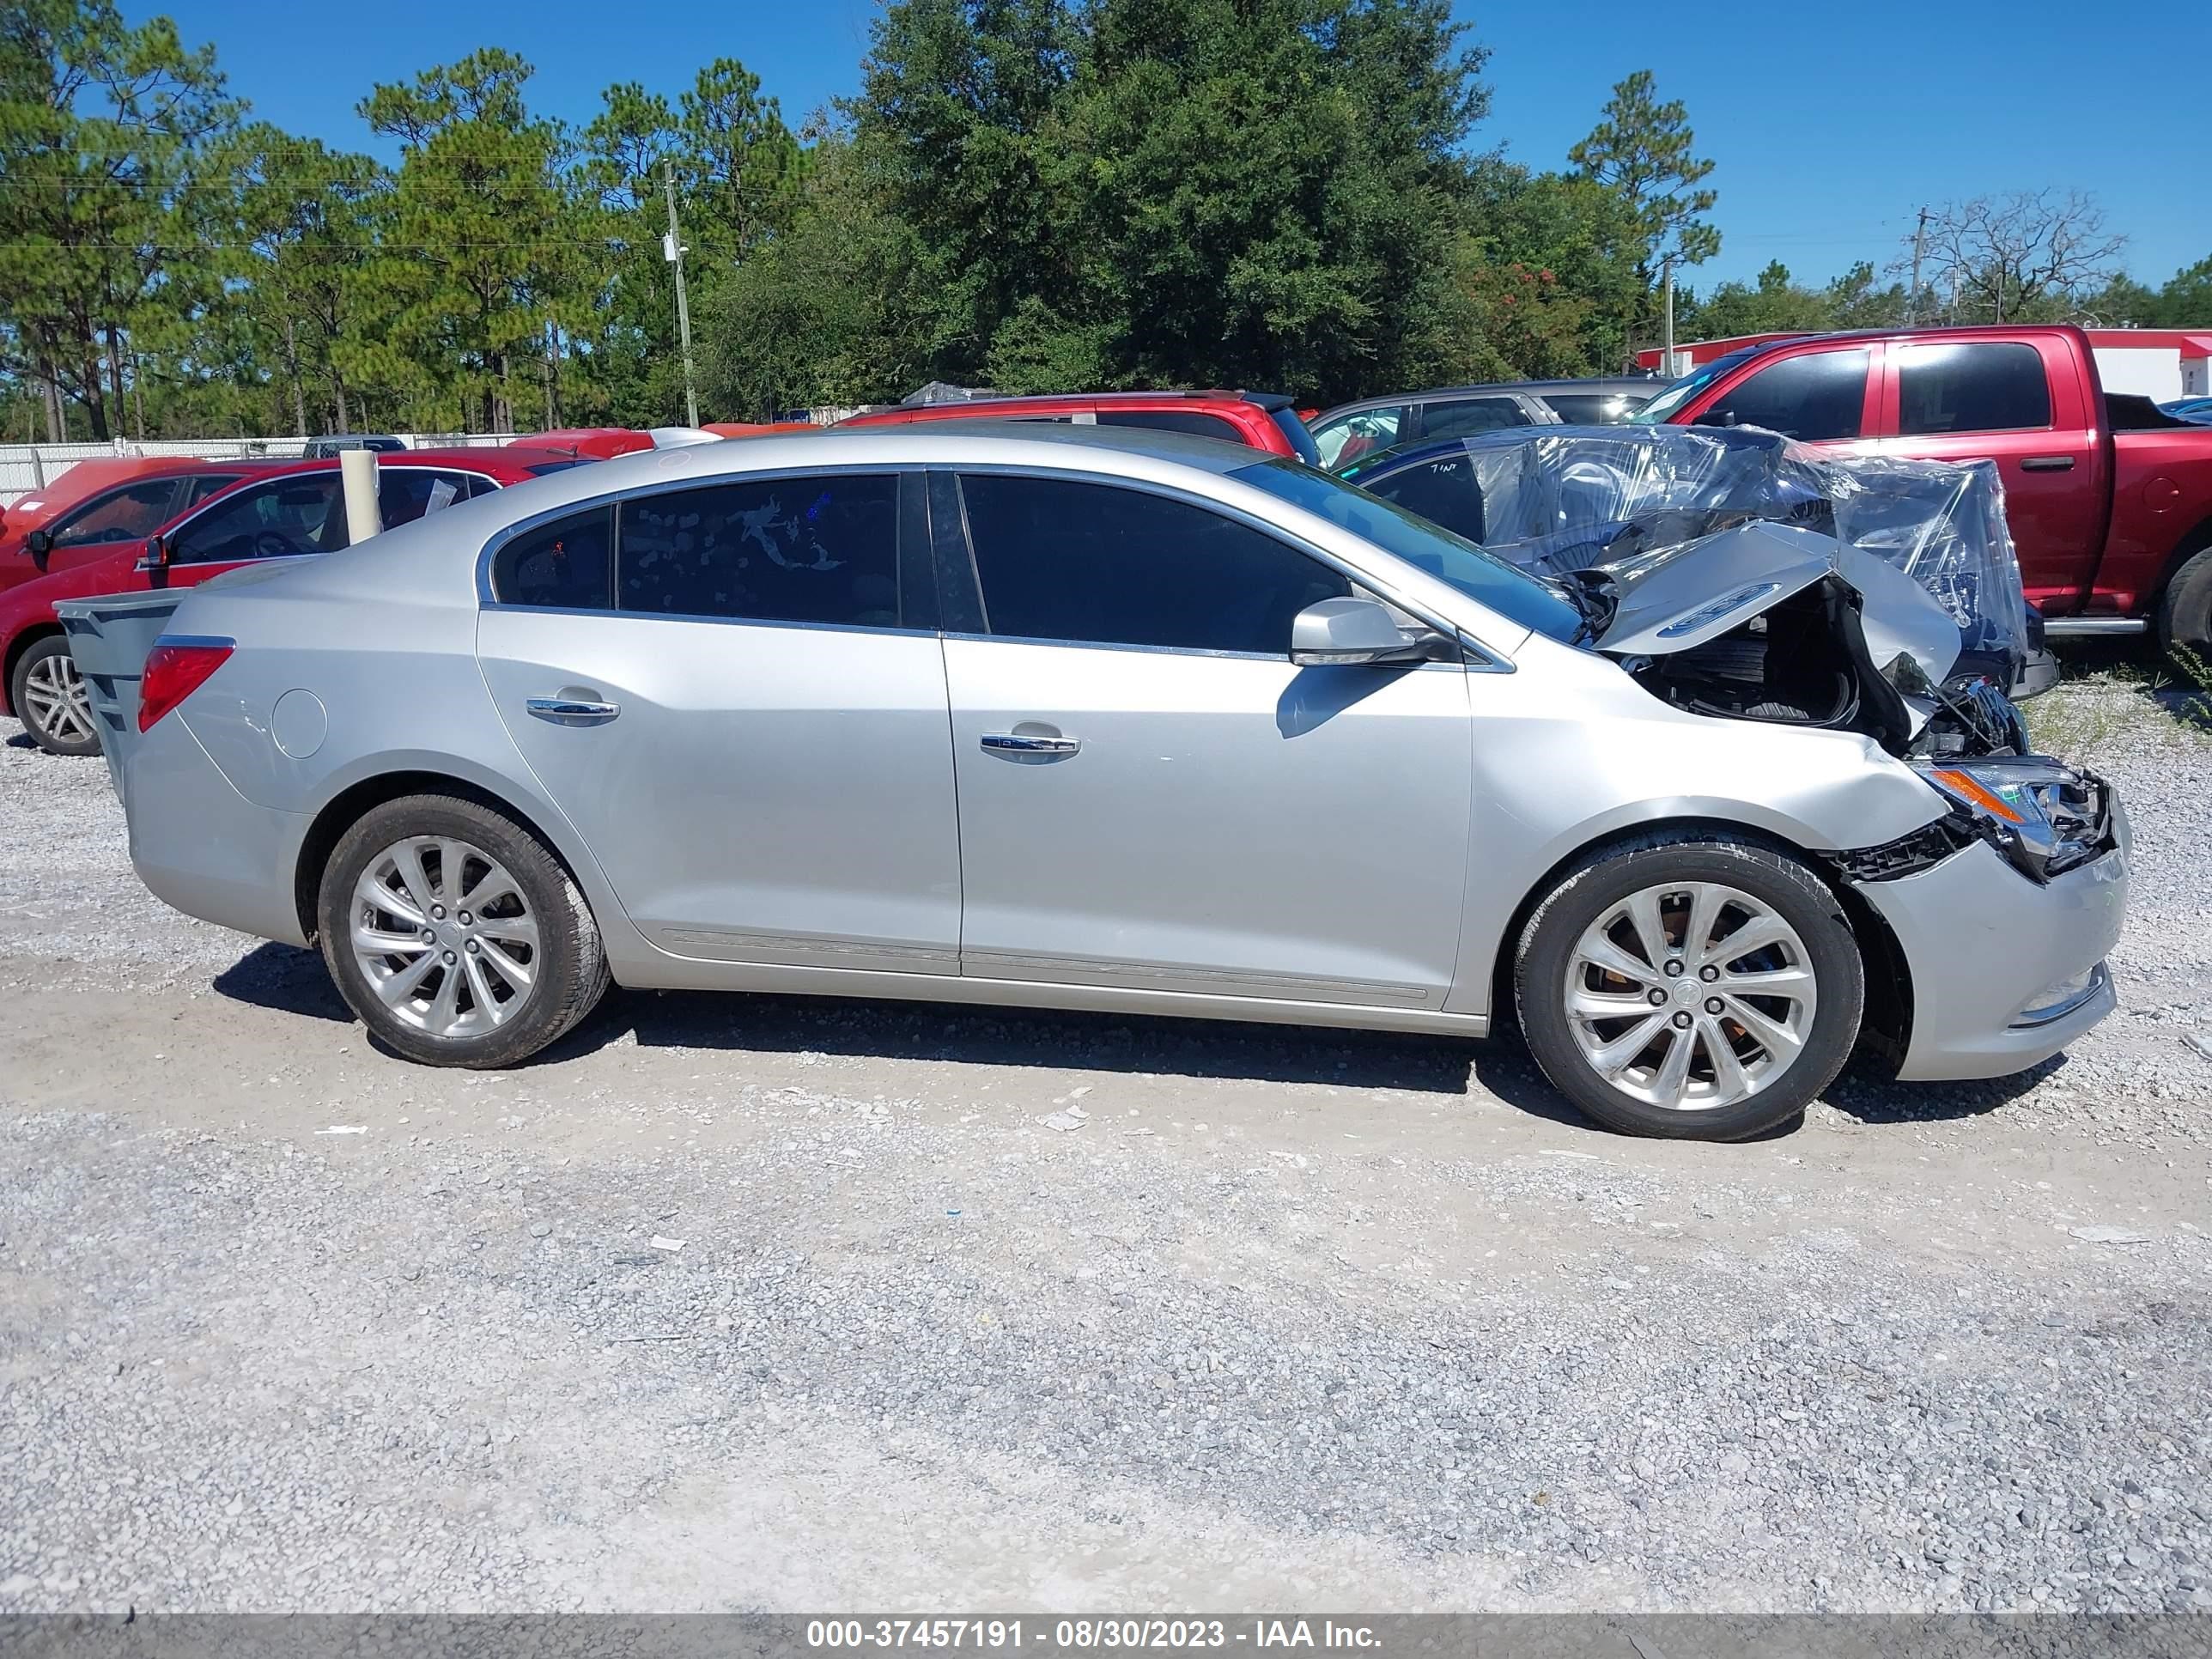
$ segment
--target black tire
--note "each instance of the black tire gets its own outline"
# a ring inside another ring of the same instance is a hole
[[[2212,546],[2191,556],[2172,576],[2160,599],[2155,617],[2160,644],[2170,656],[2186,651],[2202,662],[2212,658]]]
[[[611,982],[599,929],[586,900],[566,868],[532,833],[483,804],[453,796],[426,794],[400,798],[371,810],[340,838],[325,868],[317,900],[319,940],[326,967],[343,997],[377,1041],[411,1060],[431,1066],[495,1069],[519,1064],[566,1034],[594,1008]],[[378,995],[351,946],[351,927],[356,884],[386,850],[417,836],[447,837],[472,844],[506,868],[538,925],[538,943],[532,952],[532,983],[521,1009],[481,1034],[448,1037],[424,1030],[398,1017]]]
[[[24,652],[14,668],[9,686],[9,704],[33,741],[45,751],[58,756],[82,757],[99,754],[100,747],[96,732],[77,741],[57,735],[37,715],[27,700],[27,690],[32,674],[38,666],[55,659],[68,659],[70,654],[65,635],[56,635],[37,641]]]
[[[1756,1135],[1794,1119],[1843,1069],[1858,1037],[1865,996],[1865,968],[1856,937],[1833,893],[1805,865],[1757,842],[1716,835],[1687,838],[1657,834],[1605,848],[1568,872],[1535,908],[1517,941],[1513,978],[1517,1022],[1537,1062],[1551,1082],[1594,1120],[1623,1133],[1656,1137],[1735,1140]],[[1635,1099],[1601,1078],[1578,1047],[1565,1006],[1567,981],[1574,951],[1585,931],[1634,892],[1673,882],[1717,882],[1771,906],[1804,943],[1817,987],[1809,1030],[1797,1054],[1758,1091],[1732,1104],[1674,1110]]]

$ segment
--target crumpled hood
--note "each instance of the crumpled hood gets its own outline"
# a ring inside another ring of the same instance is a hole
[[[1900,691],[1911,692],[1919,679],[1941,686],[1956,666],[1963,643],[1958,624],[1919,583],[1880,559],[1816,531],[1772,522],[1753,522],[1681,544],[1598,567],[1618,586],[1618,608],[1595,647],[1615,657],[1669,655],[1709,642],[1826,578],[1838,577],[1861,597],[1860,622],[1873,662]]]

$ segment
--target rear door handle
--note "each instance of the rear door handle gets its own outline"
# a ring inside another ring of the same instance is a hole
[[[2025,459],[2020,463],[2023,471],[2061,471],[2073,469],[2075,465],[2075,457],[2069,455],[2031,457]]]
[[[988,750],[1038,755],[1066,755],[1076,753],[1081,746],[1080,738],[1060,735],[1045,736],[1024,733],[986,733],[980,738],[981,746]]]
[[[619,714],[619,705],[611,702],[578,700],[562,697],[530,697],[525,705],[531,715],[558,725],[578,726],[601,725],[614,720]]]

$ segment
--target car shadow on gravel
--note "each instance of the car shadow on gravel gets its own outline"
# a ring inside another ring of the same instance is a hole
[[[212,988],[223,996],[256,1006],[335,1022],[350,1023],[354,1017],[337,991],[319,952],[271,942],[256,947],[212,981]]]
[[[2027,1095],[2064,1068],[2068,1060],[2062,1053],[2027,1070],[2002,1078],[1937,1083],[1903,1083],[1886,1075],[1879,1066],[1862,1060],[1848,1068],[1824,1096],[1826,1104],[1863,1125],[1880,1125],[1954,1121],[1984,1115],[2000,1109]]]
[[[569,1059],[632,1036],[641,1047],[714,1048],[1301,1083],[1459,1095],[1468,1092],[1472,1043],[1452,1038],[1075,1012],[984,1009],[963,1006],[788,996],[617,990],[583,1025],[544,1053],[545,1060]]]

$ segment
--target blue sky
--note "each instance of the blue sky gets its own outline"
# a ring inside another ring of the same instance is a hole
[[[1911,5],[1866,0],[1841,15],[1822,5],[1715,8],[1590,0],[1455,4],[1455,10],[1493,54],[1486,70],[1494,106],[1476,139],[1534,167],[1555,167],[1592,125],[1612,82],[1638,67],[1655,70],[1662,95],[1685,100],[1702,152],[1716,161],[1723,253],[1688,278],[1700,286],[1751,276],[1778,257],[1802,278],[1821,281],[1858,258],[1892,258],[1922,202],[2045,186],[2094,191],[2131,244],[2125,263],[2152,285],[2212,251],[2212,128],[2204,116],[2212,72],[2212,0],[2152,0],[2109,10],[2045,0],[1958,0]],[[134,18],[167,10],[190,44],[212,42],[234,87],[263,118],[353,149],[376,148],[352,107],[368,88],[488,43],[508,46],[537,65],[533,106],[578,123],[590,118],[607,83],[632,78],[672,94],[716,54],[742,58],[796,123],[815,105],[854,90],[876,0],[586,4],[563,0],[383,0],[373,6],[297,4],[297,0],[124,0]]]

